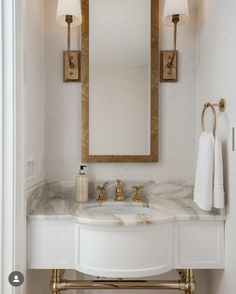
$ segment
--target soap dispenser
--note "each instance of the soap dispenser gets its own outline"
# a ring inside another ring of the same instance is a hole
[[[81,164],[79,173],[76,177],[76,200],[80,202],[84,202],[88,201],[88,177],[85,171],[85,165],[82,165]]]

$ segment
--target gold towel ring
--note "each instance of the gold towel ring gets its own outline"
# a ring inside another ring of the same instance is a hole
[[[214,118],[213,127],[213,135],[215,136],[216,128],[216,124],[217,120],[216,117],[216,112],[213,105],[212,104],[208,102],[209,103],[205,103],[204,106],[201,117],[201,127],[203,132],[205,132],[204,116],[205,114],[206,109],[210,107],[213,113]]]
[[[209,107],[212,109],[213,114],[214,118],[213,127],[213,135],[215,136],[216,131],[216,127],[217,121],[216,112],[214,107],[218,107],[218,108],[220,112],[224,112],[226,108],[226,99],[222,98],[221,98],[219,102],[220,103],[209,103],[209,102],[204,104],[204,106],[201,117],[201,123],[202,131],[205,132],[204,117],[206,109]]]

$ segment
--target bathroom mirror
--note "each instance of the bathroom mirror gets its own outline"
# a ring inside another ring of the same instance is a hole
[[[159,0],[82,0],[82,64],[81,68],[82,82],[82,158],[83,162],[158,162],[158,103],[159,89],[158,85],[159,77],[158,51],[159,7]]]

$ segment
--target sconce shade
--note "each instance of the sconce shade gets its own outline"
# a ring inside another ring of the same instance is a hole
[[[186,23],[189,17],[189,13],[188,0],[165,0],[165,2],[163,14],[163,22],[168,26],[173,26],[174,24],[172,21],[172,16],[175,15],[180,15],[178,25]]]
[[[58,3],[56,17],[57,22],[62,25],[67,26],[67,24],[65,20],[65,16],[68,15],[72,15],[73,17],[73,21],[71,24],[71,26],[77,26],[81,24],[82,23],[81,8],[80,0],[58,0]]]

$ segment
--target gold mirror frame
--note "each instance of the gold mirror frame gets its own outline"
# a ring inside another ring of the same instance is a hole
[[[82,117],[82,161],[90,163],[120,162],[158,162],[158,132],[159,110],[159,33],[159,0],[151,0],[151,119],[150,121],[151,125],[150,140],[151,138],[150,151],[150,155],[89,155],[89,0],[81,0],[82,12],[82,39],[81,62],[82,99],[82,111],[81,109]]]

